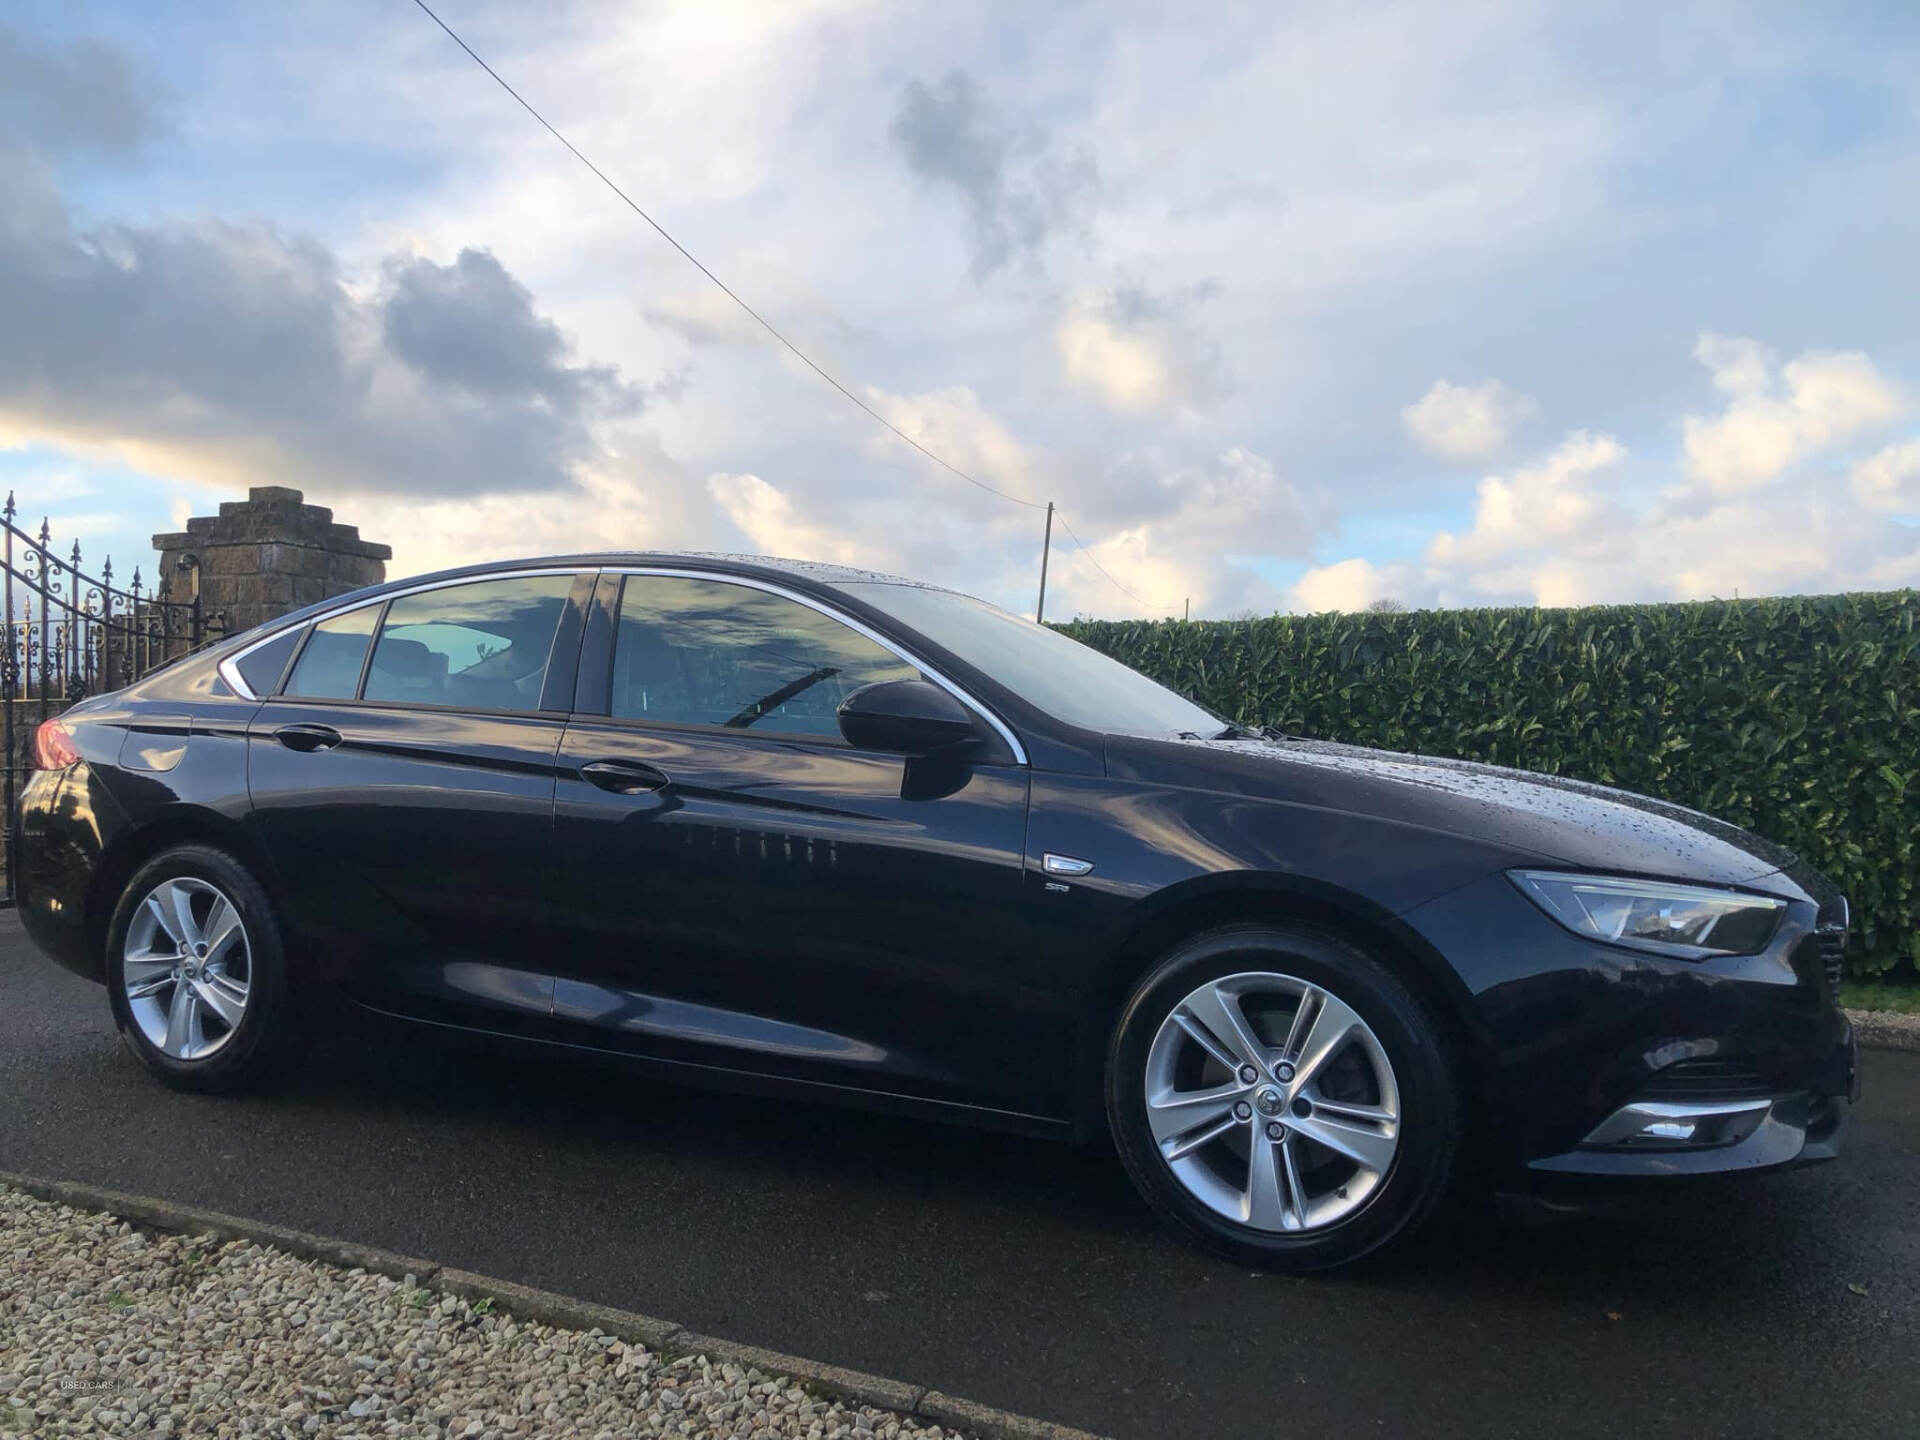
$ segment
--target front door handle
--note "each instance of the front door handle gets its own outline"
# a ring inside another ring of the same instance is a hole
[[[661,770],[642,762],[626,760],[603,760],[585,763],[578,768],[581,777],[599,788],[618,794],[632,795],[660,790],[670,783],[669,777]]]
[[[274,731],[274,738],[287,748],[301,752],[314,752],[330,749],[340,744],[343,738],[338,731],[326,725],[309,723],[297,723],[283,726]]]

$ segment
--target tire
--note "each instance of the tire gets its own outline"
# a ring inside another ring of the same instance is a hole
[[[231,1092],[263,1084],[274,1075],[293,1042],[288,981],[279,924],[264,890],[241,862],[223,850],[199,843],[169,848],[142,866],[127,883],[110,922],[104,971],[114,1016],[123,1040],[149,1071],[174,1088],[203,1092]],[[184,1021],[178,998],[187,991]]]
[[[1181,944],[1149,972],[1125,1007],[1110,1045],[1105,1086],[1109,1123],[1124,1165],[1149,1206],[1178,1235],[1243,1264],[1300,1273],[1350,1263],[1414,1231],[1445,1194],[1464,1126],[1461,1090],[1438,1022],[1390,969],[1338,934],[1306,926],[1259,924],[1217,928]]]

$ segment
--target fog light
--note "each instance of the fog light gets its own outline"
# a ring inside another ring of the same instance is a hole
[[[1638,1149],[1646,1148],[1693,1149],[1732,1145],[1749,1137],[1765,1119],[1775,1102],[1770,1098],[1683,1103],[1640,1101],[1623,1106],[1598,1125],[1582,1142],[1583,1148]]]
[[[1657,1121],[1646,1125],[1640,1133],[1648,1139],[1655,1139],[1685,1142],[1693,1139],[1697,1129],[1696,1121]]]

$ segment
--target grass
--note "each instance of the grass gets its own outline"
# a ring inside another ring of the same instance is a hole
[[[1850,981],[1842,983],[1839,996],[1842,1005],[1848,1009],[1893,1011],[1909,1014],[1920,1014],[1920,984],[1906,984],[1858,981]]]

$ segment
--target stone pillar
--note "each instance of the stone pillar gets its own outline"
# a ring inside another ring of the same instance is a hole
[[[331,509],[304,503],[301,490],[269,486],[250,488],[247,501],[221,503],[217,517],[190,518],[186,531],[153,535],[152,544],[161,556],[161,578],[168,582],[172,600],[190,599],[196,560],[200,598],[207,614],[225,613],[231,633],[238,633],[299,607],[384,580],[391,547],[362,540],[355,526],[334,523]]]

